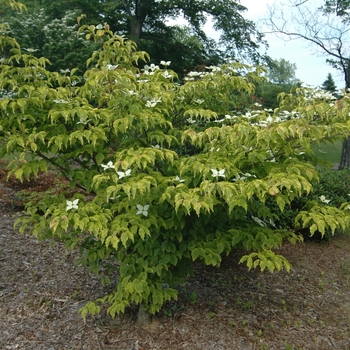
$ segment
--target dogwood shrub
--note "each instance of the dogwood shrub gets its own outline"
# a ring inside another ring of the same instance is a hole
[[[148,63],[148,54],[137,51],[133,42],[110,32],[107,25],[82,27],[88,38],[98,40],[102,46],[88,61],[89,68],[82,79],[73,71],[57,73],[46,70],[47,61],[23,51],[9,39],[2,38],[1,45],[11,44],[11,57],[2,60],[0,74],[1,96],[0,105],[2,154],[18,155],[9,165],[10,173],[21,179],[37,175],[39,171],[54,169],[69,180],[72,195],[41,196],[38,202],[31,201],[17,223],[22,233],[28,231],[38,238],[60,239],[70,248],[80,247],[83,261],[96,271],[107,262],[119,262],[109,265],[118,272],[118,282],[113,292],[96,301],[88,303],[82,311],[82,315],[99,312],[101,303],[106,303],[112,316],[125,310],[132,303],[140,304],[151,313],[159,311],[164,302],[177,297],[176,285],[183,282],[192,271],[192,262],[198,260],[208,265],[219,266],[223,255],[237,248],[248,251],[241,259],[250,268],[274,270],[291,269],[288,260],[272,251],[287,240],[295,243],[300,239],[294,228],[309,227],[310,232],[343,229],[349,224],[348,203],[338,209],[320,200],[298,215],[293,228],[279,227],[275,223],[294,199],[308,195],[319,176],[309,143],[330,141],[350,135],[348,95],[336,103],[321,95],[312,96],[309,91],[300,89],[293,95],[281,95],[281,108],[269,112],[257,104],[256,110],[236,111],[237,94],[253,94],[253,82],[259,80],[259,70],[237,63],[232,63],[189,74],[184,84],[177,84],[169,61],[163,61],[158,65]],[[268,203],[272,201],[279,210],[271,211]],[[140,71],[137,67],[139,60],[146,64]]]

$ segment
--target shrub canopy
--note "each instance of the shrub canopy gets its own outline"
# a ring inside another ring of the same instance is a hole
[[[253,83],[261,79],[259,69],[233,62],[217,67],[207,67],[205,71],[188,73],[186,83],[179,85],[168,61],[162,61],[159,66],[147,64],[141,72],[137,67],[138,61],[148,61],[147,53],[137,51],[134,43],[112,33],[107,26],[86,26],[81,28],[89,38],[100,41],[101,47],[88,61],[89,68],[82,79],[73,70],[65,73],[50,72],[46,68],[47,61],[23,51],[12,38],[2,37],[0,44],[12,54],[2,61],[0,68],[0,119],[2,154],[18,155],[9,165],[10,171],[20,179],[34,176],[53,167],[68,179],[71,187],[54,196],[49,194],[27,204],[26,212],[17,222],[22,233],[28,229],[36,237],[62,240],[70,248],[79,247],[84,262],[97,271],[109,261],[113,273],[118,268],[119,279],[114,291],[98,301],[88,303],[82,312],[82,316],[99,311],[99,302],[108,303],[110,315],[122,312],[132,303],[141,304],[152,313],[158,312],[165,301],[177,297],[176,287],[192,272],[192,262],[198,260],[208,265],[220,266],[222,256],[237,248],[248,250],[240,262],[246,262],[249,268],[258,267],[272,271],[291,268],[285,258],[272,252],[286,239],[292,242],[298,241],[297,228],[307,227],[311,232],[344,229],[349,225],[348,204],[335,208],[320,199],[298,214],[292,228],[276,226],[282,213],[294,199],[309,195],[318,176],[317,162],[312,153],[311,142],[334,141],[350,134],[348,117],[350,104],[348,95],[335,103],[327,94],[300,89],[294,94],[281,94],[280,108],[270,112],[257,105],[253,111],[238,110],[240,95],[254,94]]]

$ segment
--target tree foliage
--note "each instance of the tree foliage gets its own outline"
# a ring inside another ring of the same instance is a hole
[[[327,76],[326,80],[322,83],[321,87],[326,91],[328,91],[332,93],[336,92],[337,88],[334,81],[332,76],[330,72]]]
[[[24,0],[29,9],[28,19],[24,16],[12,16],[7,18],[13,28],[14,35],[24,48],[28,41],[35,43],[38,50],[35,56],[40,57],[40,53],[54,62],[50,55],[58,41],[53,38],[51,34],[46,33],[46,27],[53,21],[59,21],[67,17],[67,11],[77,13],[77,16],[85,13],[87,23],[108,23],[112,31],[136,41],[140,50],[147,50],[155,63],[163,59],[171,60],[173,69],[182,76],[195,67],[216,64],[223,61],[228,56],[238,59],[243,56],[251,61],[260,59],[257,50],[262,41],[262,35],[257,31],[253,22],[245,19],[243,15],[246,8],[236,1],[215,1],[211,0],[199,1],[193,1],[173,0],[169,1],[143,0],[103,1],[98,0],[90,1],[63,0],[59,2]],[[219,43],[207,36],[203,28],[208,19],[212,19],[214,28],[222,34]],[[72,56],[76,50],[76,46],[66,47],[62,50],[56,50],[62,53],[61,62],[69,51]],[[188,23],[183,27],[168,21],[180,19],[182,15]],[[65,42],[66,32],[58,39]],[[42,17],[45,17],[45,23],[39,23]],[[64,42],[59,44],[64,47]]]
[[[270,10],[269,18],[267,22],[273,32],[283,35],[286,39],[300,39],[304,40],[313,46],[316,51],[329,58],[326,60],[342,72],[344,76],[345,87],[350,88],[350,76],[348,70],[348,66],[350,54],[347,43],[349,39],[348,23],[347,11],[345,11],[347,1],[330,0],[325,2],[325,7],[312,6],[309,1],[300,2],[295,0],[288,0],[286,3],[272,6]],[[338,8],[341,3],[341,10]]]
[[[261,104],[266,108],[271,109],[277,108],[279,105],[278,95],[282,93],[289,93],[294,92],[297,87],[300,87],[300,81],[296,77],[296,65],[282,58],[275,60],[267,57],[267,71],[266,75],[267,81],[261,82],[256,85],[256,92],[255,94],[258,100],[257,102]]]
[[[348,0],[325,0],[324,6],[320,8],[326,13],[330,13],[342,18],[345,23],[349,20],[349,16],[350,12],[349,13],[350,5],[350,1]]]
[[[297,70],[296,64],[290,62],[283,58],[278,59],[270,59],[268,62],[268,72],[267,77],[269,81],[275,84],[282,85],[295,85],[299,82],[296,78],[296,68]]]
[[[13,37],[17,39],[23,50],[29,50],[33,56],[49,58],[50,64],[47,69],[54,71],[78,68],[81,74],[86,71],[86,61],[98,46],[86,40],[83,35],[77,35],[78,27],[77,18],[80,13],[72,11],[66,11],[63,17],[59,19],[52,19],[41,9],[34,12],[23,12],[12,18],[10,22],[10,32]]]
[[[49,194],[27,204],[25,213],[17,222],[22,233],[28,231],[38,238],[59,239],[69,248],[79,247],[84,262],[97,271],[108,262],[113,274],[119,272],[118,283],[110,294],[86,305],[82,312],[83,317],[100,311],[99,303],[106,303],[112,316],[125,310],[132,303],[140,304],[151,313],[158,312],[165,301],[178,297],[176,288],[192,271],[192,262],[198,260],[208,265],[219,266],[223,255],[237,248],[248,251],[241,261],[251,268],[272,271],[291,268],[288,260],[272,251],[287,239],[294,243],[300,239],[296,232],[301,227],[309,228],[311,233],[344,229],[349,226],[348,202],[338,209],[319,201],[312,201],[296,218],[293,228],[276,227],[279,216],[295,199],[309,194],[312,190],[312,183],[318,179],[317,164],[310,147],[311,141],[332,141],[350,134],[348,122],[350,100],[345,98],[335,104],[319,93],[314,95],[308,90],[281,96],[281,106],[272,113],[262,109],[239,113],[234,96],[254,93],[254,83],[260,80],[261,70],[234,62],[207,68],[206,72],[189,72],[183,85],[174,83],[175,75],[167,61],[138,68],[138,62],[150,60],[147,53],[136,50],[135,43],[115,34],[106,26],[83,26],[80,31],[103,45],[88,61],[89,68],[82,79],[73,70],[64,74],[47,71],[45,58],[37,58],[21,49],[11,38],[2,36],[0,43],[12,47],[9,59],[0,63],[0,123],[2,154],[19,155],[9,165],[10,173],[20,179],[27,178],[53,167],[69,180],[70,188],[54,196]],[[270,203],[275,203],[276,211],[270,209]]]

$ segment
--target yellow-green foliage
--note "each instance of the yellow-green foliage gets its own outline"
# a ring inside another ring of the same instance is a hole
[[[295,95],[281,95],[281,108],[271,112],[258,107],[253,111],[236,111],[232,95],[253,93],[252,78],[259,80],[259,71],[238,63],[229,63],[220,67],[208,67],[206,72],[189,74],[189,80],[180,86],[167,61],[159,66],[146,66],[141,72],[137,67],[138,60],[147,61],[148,54],[137,51],[134,43],[110,32],[107,26],[84,27],[89,38],[99,41],[102,47],[88,62],[89,68],[83,78],[74,72],[52,73],[44,69],[47,62],[44,58],[38,59],[22,51],[10,38],[2,37],[0,43],[12,46],[12,56],[0,65],[0,125],[4,154],[21,154],[10,165],[11,172],[21,179],[53,167],[64,175],[76,191],[73,197],[65,198],[63,193],[54,197],[43,196],[39,203],[31,203],[26,207],[27,214],[18,220],[21,233],[27,229],[38,238],[60,238],[69,248],[80,247],[85,262],[97,271],[105,260],[118,260],[119,281],[112,293],[98,301],[89,303],[82,312],[82,316],[99,311],[98,302],[108,302],[110,315],[123,312],[130,303],[143,304],[152,313],[157,312],[165,301],[177,297],[176,287],[191,271],[191,261],[200,260],[207,264],[219,266],[223,255],[238,247],[250,252],[241,260],[249,266],[273,271],[291,267],[285,258],[272,252],[286,239],[294,243],[300,239],[294,230],[276,226],[279,216],[293,200],[309,194],[318,178],[310,142],[338,140],[350,134],[348,117],[350,102],[347,96],[333,104],[325,97],[300,88]],[[296,217],[296,227],[310,227],[311,232],[346,228],[349,222],[348,205],[336,210],[321,200]],[[271,211],[266,202],[275,202],[277,210]]]

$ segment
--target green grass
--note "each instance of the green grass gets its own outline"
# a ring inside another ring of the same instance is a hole
[[[316,144],[312,145],[312,148],[315,153],[316,156],[321,159],[327,161],[334,163],[338,163],[340,162],[342,146],[342,141],[337,141],[337,143],[333,145],[334,144],[329,143],[325,144]]]

